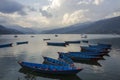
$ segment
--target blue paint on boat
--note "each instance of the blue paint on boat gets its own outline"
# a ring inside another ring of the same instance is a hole
[[[59,54],[63,54],[71,58],[72,59],[87,60],[96,60],[103,59],[103,58],[95,56],[86,55],[78,54],[73,54],[65,53],[61,53]]]
[[[72,66],[74,66],[74,61],[73,63],[72,59],[67,56],[63,54],[61,53],[63,52],[58,52],[59,56],[59,60],[61,60],[71,65]]]
[[[66,46],[66,43],[58,42],[47,42],[47,45],[56,46]]]
[[[45,41],[52,40],[49,38],[45,38],[47,39],[42,39]]]
[[[90,45],[88,46],[94,48],[98,48],[107,49],[105,50],[110,49],[111,49],[111,46],[107,45],[99,44],[95,45]]]
[[[44,62],[46,62],[53,65],[64,66],[68,66],[70,65],[65,62],[51,58],[47,57],[42,57],[44,58]]]
[[[108,53],[109,51],[101,47],[91,47],[81,46],[81,51],[84,52],[93,52],[104,53]]]
[[[12,43],[8,43],[10,44],[2,44],[1,43],[0,48],[11,47],[12,47]]]
[[[28,41],[23,41],[25,42],[16,42],[17,45],[28,44]]]
[[[92,52],[68,52],[68,54],[77,54],[82,55],[95,56],[104,56],[106,53]]]
[[[22,61],[18,62],[23,68],[26,68],[32,70],[36,72],[48,74],[52,74],[63,75],[75,75],[76,74],[82,70],[82,68],[77,69],[77,68],[72,67],[68,66],[58,66],[52,65],[42,64],[27,62],[20,62]]]
[[[113,46],[110,44],[106,44],[98,43],[99,46],[108,47],[109,48]]]
[[[88,43],[88,40],[82,40],[83,43]]]
[[[66,44],[80,44],[81,41],[79,40],[77,41],[65,41]]]

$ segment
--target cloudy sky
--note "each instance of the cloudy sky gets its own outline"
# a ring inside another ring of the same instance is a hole
[[[81,23],[93,21],[99,20],[107,18],[115,17],[116,16],[120,16],[120,0],[0,0],[0,24],[8,26],[11,25],[17,25],[25,27],[43,28],[62,27],[72,25],[77,23]]]

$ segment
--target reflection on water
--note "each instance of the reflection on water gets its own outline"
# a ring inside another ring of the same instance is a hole
[[[94,61],[84,60],[74,60],[74,62],[79,63],[85,64],[98,66],[102,67],[102,66],[98,61]]]
[[[0,36],[0,44],[4,44],[11,43],[15,44],[12,47],[0,48],[0,80],[41,80],[81,80],[111,80],[120,80],[119,76],[120,76],[120,54],[120,36],[108,35],[88,35],[88,37],[89,43],[73,44],[71,44],[65,47],[51,46],[47,46],[47,42],[62,42],[66,41],[81,40],[80,35],[75,35],[77,34],[71,35],[72,34],[68,35],[63,34],[59,35],[58,33],[58,37],[55,37],[55,35],[48,35],[45,34],[41,35],[32,35],[35,37],[31,37],[31,35],[17,35],[16,39],[14,36],[15,35],[4,35]],[[17,64],[17,61],[21,60],[24,61],[39,63],[43,63],[44,60],[43,60],[42,56],[47,56],[56,59],[58,59],[58,55],[57,52],[70,52],[68,51],[75,52],[75,51],[78,52],[80,51],[80,45],[84,45],[92,43],[105,43],[112,44],[112,49],[108,55],[110,56],[104,56],[104,59],[106,60],[99,60],[98,62],[84,61],[75,61],[75,65],[78,67],[80,67],[84,69],[75,76],[59,76],[34,73],[34,72],[23,70],[19,69],[21,68],[20,65]],[[23,42],[21,41],[26,41],[30,42],[28,44],[16,45],[16,42]],[[43,39],[51,39],[47,41],[43,41]]]
[[[76,75],[69,75],[71,76],[67,75],[54,75],[48,74],[50,75],[46,74],[38,73],[30,70],[24,69],[26,68],[22,68],[18,71],[21,73],[25,74],[24,79],[27,80],[37,80],[37,77],[42,77],[52,79],[66,80],[82,80]],[[19,76],[19,80],[22,80],[20,78]]]

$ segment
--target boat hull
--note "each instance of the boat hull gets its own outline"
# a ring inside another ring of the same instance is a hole
[[[88,52],[68,52],[68,54],[73,54],[84,55],[93,56],[97,56],[100,57],[98,56],[102,57],[107,53],[100,53]]]
[[[66,46],[66,43],[55,43],[47,42],[47,45],[54,46]]]
[[[18,42],[16,43],[17,45],[28,44],[28,41],[24,41],[26,42]]]
[[[65,41],[66,44],[80,44],[81,41]]]
[[[81,51],[84,52],[92,52],[105,53],[109,53],[110,51],[105,49],[99,48],[97,48],[93,47],[95,48],[91,47],[81,47]]]
[[[24,64],[23,66],[22,62],[18,62],[21,66],[22,68],[29,69],[36,72],[41,73],[48,74],[61,75],[74,75],[81,71],[83,69],[75,69],[71,70],[73,69],[69,70],[58,70],[60,71],[55,70],[51,70],[43,69],[33,68],[33,66],[31,68],[30,64],[29,66]],[[31,65],[35,65],[33,63]]]
[[[81,60],[103,60],[103,57],[92,56],[86,55],[73,54],[65,53],[58,53],[61,54],[65,55],[72,59]]]
[[[103,58],[86,58],[74,57],[71,56],[69,57],[73,60],[79,60],[90,61],[94,61],[103,60]]]
[[[11,47],[12,47],[12,43],[8,44],[6,44],[0,45],[0,48]]]

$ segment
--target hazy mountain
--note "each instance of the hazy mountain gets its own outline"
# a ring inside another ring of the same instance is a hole
[[[111,34],[115,33],[120,34],[120,16],[118,17],[116,17],[102,20],[94,22],[82,24],[77,24],[63,28],[50,30],[46,31],[43,31],[43,33],[51,33],[58,34],[63,33],[68,34],[66,33],[71,34],[78,34],[82,33],[97,34]]]
[[[12,26],[14,25],[11,26],[4,26],[7,28],[14,29],[19,31],[25,34],[34,34],[39,32],[31,28],[27,28],[16,25]]]
[[[23,34],[23,32],[17,31],[19,30],[11,29],[7,28],[1,25],[0,26],[0,34]]]
[[[60,33],[65,33],[73,31],[79,28],[80,29],[84,27],[84,25],[89,25],[90,22],[86,22],[88,23],[77,24],[73,25],[67,27],[54,29],[50,30],[46,30],[41,33],[45,33],[48,34],[51,33],[49,34]],[[79,27],[78,28],[78,26],[79,26]]]

